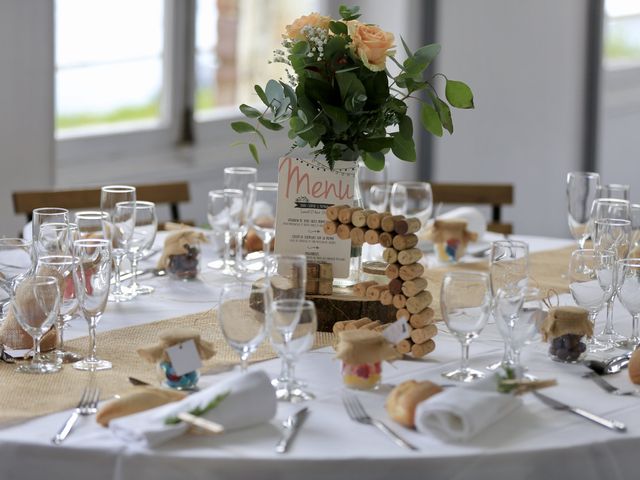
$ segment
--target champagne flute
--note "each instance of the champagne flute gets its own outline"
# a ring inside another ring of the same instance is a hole
[[[567,176],[568,223],[571,234],[575,240],[577,240],[580,248],[584,248],[589,235],[589,222],[592,203],[597,198],[600,181],[599,174],[591,172],[570,172]]]
[[[43,359],[40,352],[40,343],[43,336],[53,325],[59,310],[60,294],[58,278],[50,276],[42,276],[36,275],[27,277],[20,283],[12,297],[12,308],[18,323],[33,339],[34,343],[32,359],[30,363],[21,365],[17,368],[17,372],[28,373],[54,373],[61,369],[60,364],[50,363]]]
[[[271,243],[275,237],[275,213],[277,201],[278,187],[278,183],[260,182],[248,184],[249,194],[247,212],[248,226],[254,230],[263,243],[264,261],[264,269],[266,273],[267,267],[266,259],[270,253],[271,247]]]
[[[267,334],[268,328],[268,316],[271,306],[270,289],[265,285],[258,285],[248,282],[225,284],[220,296],[218,319],[221,330],[228,344],[239,354],[241,362],[241,371],[246,372],[248,368],[248,357],[254,353]]]
[[[108,229],[112,243],[112,253],[115,265],[114,274],[115,279],[114,287],[109,296],[109,301],[120,302],[129,301],[135,297],[135,293],[123,287],[120,279],[121,269],[121,263],[126,253],[127,247],[133,233],[135,222],[135,210],[131,211],[122,211],[118,212],[117,207],[118,203],[131,202],[136,202],[136,188],[131,186],[112,185],[101,188],[101,211],[108,214],[110,219]]]
[[[208,197],[207,215],[209,224],[214,232],[223,234],[225,246],[222,261],[213,261],[208,264],[209,268],[217,269],[226,275],[235,275],[235,270],[232,268],[230,258],[230,245],[232,233],[239,223],[242,214],[243,206],[243,191],[234,189],[223,189],[210,191]]]
[[[253,167],[226,167],[224,170],[224,185],[226,189],[235,189],[243,192],[243,208],[239,223],[234,232],[236,236],[235,260],[234,267],[237,275],[244,270],[243,261],[243,240],[248,231],[247,220],[247,211],[249,191],[248,190],[248,184],[257,182],[257,169]]]
[[[96,328],[106,307],[109,294],[111,273],[111,263],[112,259],[110,241],[105,239],[81,239],[74,242],[74,254],[77,258],[76,267],[73,271],[74,284],[79,306],[89,326],[90,342],[90,355],[72,365],[75,369],[93,371],[112,369],[112,364],[108,361],[97,358]]]
[[[149,294],[154,291],[154,287],[139,285],[137,280],[138,276],[138,264],[143,254],[144,250],[152,246],[156,236],[158,224],[155,205],[153,202],[141,201],[123,202],[117,204],[116,213],[116,218],[128,218],[133,215],[135,218],[135,223],[132,236],[127,246],[127,253],[130,259],[132,274],[131,283],[128,288],[135,294]]]
[[[74,220],[78,227],[79,237],[82,239],[87,238],[110,239],[111,235],[109,230],[110,218],[108,213],[100,211],[79,211],[74,214]]]
[[[390,204],[390,210],[393,215],[405,215],[411,217],[417,217],[421,222],[424,227],[431,216],[433,208],[433,196],[431,186],[428,182],[408,182],[404,181],[394,183],[391,191]]]
[[[52,207],[43,207],[32,210],[32,241],[36,241],[39,236],[40,228],[43,224],[50,223],[60,223],[67,224],[69,221],[69,212],[66,208]]]
[[[315,398],[313,394],[305,389],[303,384],[295,379],[295,363],[302,354],[310,350],[313,345],[317,328],[317,315],[314,303],[312,301],[293,299],[280,299],[272,302],[270,335],[271,343],[274,348],[287,367],[284,378],[278,379],[276,393],[277,399],[294,403]]]
[[[640,333],[639,329],[640,311],[640,259],[622,259],[618,261],[618,271],[620,275],[618,289],[618,296],[620,301],[627,310],[632,316],[632,332],[630,337],[616,345],[631,350],[635,350],[640,344]]]
[[[444,320],[450,332],[460,341],[462,349],[461,364],[459,368],[442,374],[445,378],[457,381],[468,382],[484,377],[484,373],[468,368],[469,349],[470,344],[480,333],[486,325],[490,314],[492,299],[489,277],[485,272],[457,271],[446,273],[442,283],[440,301]]]

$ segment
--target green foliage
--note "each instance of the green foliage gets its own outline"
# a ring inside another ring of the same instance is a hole
[[[286,129],[294,147],[309,146],[314,154],[324,156],[332,168],[336,160],[356,161],[361,157],[367,167],[373,170],[381,170],[384,166],[384,154],[390,150],[403,161],[416,162],[416,154],[412,120],[407,114],[407,99],[421,102],[420,124],[427,131],[438,137],[443,135],[444,129],[453,134],[453,124],[450,107],[465,109],[474,108],[472,91],[464,82],[447,79],[441,74],[426,74],[429,67],[442,49],[439,44],[424,45],[413,52],[401,38],[406,59],[400,62],[394,58],[391,49],[386,54],[401,70],[395,77],[387,71],[375,71],[363,62],[356,51],[346,22],[360,18],[360,8],[341,5],[339,11],[341,19],[327,19],[327,27],[313,27],[302,31],[301,37],[293,39],[285,38],[279,61],[287,63],[290,69],[287,82],[270,80],[264,88],[256,84],[255,91],[263,105],[260,109],[241,104],[240,110],[250,122],[233,122],[230,127],[239,134],[257,136],[265,144],[261,128],[276,131]],[[436,76],[442,76],[446,80],[444,99],[439,96],[433,81]],[[258,152],[254,143],[247,143],[252,157],[258,161]]]
[[[231,392],[227,391],[214,397],[210,402],[203,407],[199,406],[187,412],[195,416],[201,416],[217,407],[222,401],[228,397]],[[178,417],[177,417],[169,417],[165,419],[165,425],[174,425],[182,422]]]

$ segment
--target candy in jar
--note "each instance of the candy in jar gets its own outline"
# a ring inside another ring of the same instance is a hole
[[[429,229],[427,233],[427,238],[434,242],[435,248],[439,262],[451,263],[456,262],[466,253],[468,242],[477,240],[477,234],[467,231],[467,221],[462,219],[444,219],[440,220],[435,220],[433,224]]]
[[[199,264],[200,244],[207,241],[205,235],[192,229],[180,229],[167,236],[164,243],[163,251],[158,263],[158,269],[165,269],[172,278],[187,280],[193,279],[197,277],[199,269]]]
[[[567,306],[551,308],[541,328],[544,341],[549,342],[549,355],[553,360],[566,363],[576,363],[580,361],[585,357],[587,348],[587,338],[593,336],[593,325],[589,319],[587,310],[581,307]]]

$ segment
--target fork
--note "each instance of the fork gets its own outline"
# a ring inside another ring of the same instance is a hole
[[[605,391],[614,395],[621,396],[634,396],[640,393],[636,390],[622,390],[615,386],[610,383],[595,372],[590,372],[583,375],[584,378],[590,378],[599,386]]]
[[[352,420],[363,424],[375,426],[377,428],[390,438],[398,446],[412,450],[418,450],[418,448],[406,441],[388,427],[381,421],[371,417],[367,414],[358,398],[355,396],[344,392],[342,399],[347,413]]]
[[[53,444],[61,444],[67,437],[73,428],[80,416],[88,416],[96,413],[100,392],[98,388],[89,386],[84,389],[84,390],[80,399],[76,407],[61,429],[59,431],[51,440]]]

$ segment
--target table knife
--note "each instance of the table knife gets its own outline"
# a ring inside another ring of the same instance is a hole
[[[283,423],[284,431],[281,438],[277,444],[275,449],[277,453],[285,453],[307,416],[309,412],[308,408],[305,407],[291,415]]]
[[[626,432],[626,426],[621,422],[604,418],[587,411],[580,408],[570,406],[557,400],[551,398],[536,391],[532,391],[535,396],[544,403],[554,409],[568,411],[591,421],[597,424],[615,431],[618,432]]]

